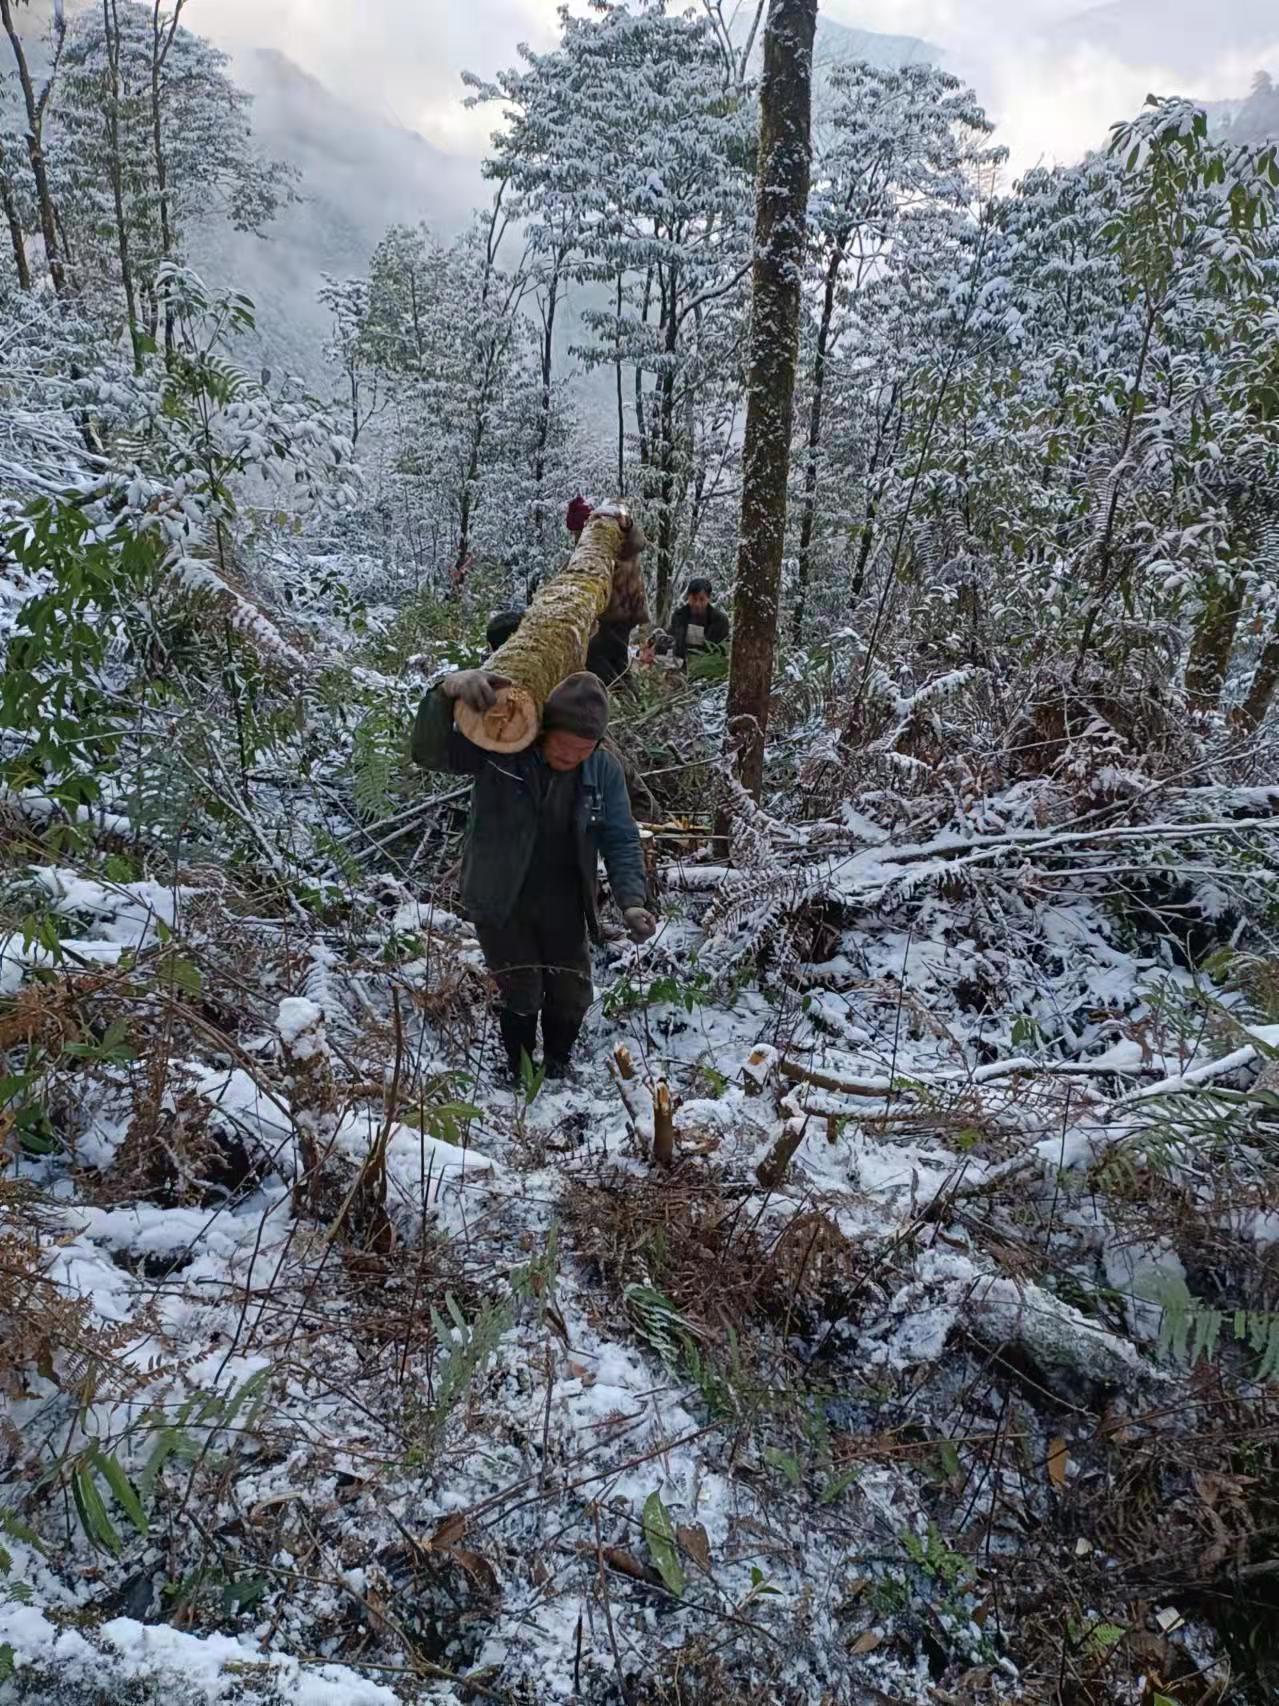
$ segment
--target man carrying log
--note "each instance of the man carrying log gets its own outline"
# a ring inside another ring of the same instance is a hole
[[[621,519],[602,517],[564,575],[541,593],[517,630],[485,668],[450,673],[421,701],[411,747],[415,763],[475,777],[463,855],[462,904],[473,923],[500,997],[499,1024],[508,1063],[517,1076],[524,1059],[534,1060],[539,1017],[547,1075],[563,1076],[592,997],[589,934],[598,938],[594,883],[601,854],[631,939],[642,942],[654,934],[657,923],[646,907],[647,885],[638,831],[631,813],[621,766],[601,745],[607,730],[610,698],[597,677],[570,664],[582,660],[592,622],[611,594],[613,568],[626,544]]]
[[[480,749],[453,726],[455,700],[480,713],[491,708],[506,678],[479,668],[450,674],[424,699],[415,724],[412,756],[420,766],[475,776],[463,857],[462,900],[500,993],[499,1026],[509,1066],[518,1078],[523,1057],[535,1058],[539,1016],[547,1075],[562,1078],[593,995],[588,934],[600,938],[595,902],[597,860],[602,853],[611,886],[633,941],[651,938],[657,925],[646,906],[647,884],[640,843],[620,766],[600,745],[608,723],[608,694],[597,678],[586,672],[568,676],[544,703],[541,739],[521,753],[503,756]]]

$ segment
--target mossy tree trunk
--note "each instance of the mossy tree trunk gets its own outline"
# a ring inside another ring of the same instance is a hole
[[[747,410],[744,446],[744,470],[728,704],[728,728],[739,778],[753,797],[759,797],[779,615],[779,591],[784,538],[810,167],[811,87],[817,0],[771,0],[764,41]]]
[[[55,17],[53,63],[42,92],[37,96],[23,42],[15,21],[12,0],[0,0],[0,22],[9,38],[26,117],[26,144],[49,274],[56,295],[62,298],[66,289],[66,278],[58,237],[53,198],[43,150],[43,122],[46,108],[56,77],[65,35],[65,25],[59,12]]]
[[[1233,578],[1228,584],[1215,589],[1206,601],[1192,634],[1185,671],[1185,690],[1191,705],[1200,712],[1213,712],[1218,707],[1228,668],[1243,605],[1243,587],[1237,579]]]
[[[1279,685],[1279,618],[1261,653],[1247,695],[1235,715],[1236,724],[1250,734],[1258,729],[1268,713]]]
[[[589,640],[597,618],[607,609],[612,595],[614,568],[633,523],[624,505],[612,505],[596,511],[586,525],[567,568],[540,588],[516,632],[493,654],[486,667],[509,678],[511,685],[500,690],[497,703],[488,713],[476,713],[460,703],[454,708],[456,725],[473,744],[494,752],[517,752],[529,746],[539,733],[542,707],[550,694],[567,676],[584,669]]]
[[[10,236],[19,288],[25,291],[31,291],[32,283],[25,247],[25,237],[13,183],[7,174],[7,167],[2,145],[0,145],[0,205],[3,209]]]

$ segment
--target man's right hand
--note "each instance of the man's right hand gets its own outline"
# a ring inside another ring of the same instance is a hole
[[[454,672],[443,679],[439,687],[446,697],[459,701],[478,714],[483,714],[495,705],[499,689],[510,684],[510,678],[481,668]]]

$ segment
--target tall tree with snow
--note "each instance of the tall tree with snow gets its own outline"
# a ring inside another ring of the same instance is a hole
[[[772,0],[764,37],[764,66],[761,84],[754,261],[752,273],[750,352],[734,626],[727,715],[739,781],[757,799],[761,791],[779,607],[809,183],[813,48],[817,13],[816,0]]]
[[[546,55],[525,51],[525,64],[488,84],[472,79],[476,98],[502,105],[506,122],[495,137],[489,171],[510,184],[520,215],[528,220],[543,274],[592,288],[583,303],[580,357],[588,367],[609,367],[617,374],[619,462],[625,465],[628,435],[633,441],[642,493],[653,519],[657,607],[668,609],[690,495],[719,451],[718,437],[702,430],[707,417],[721,417],[723,392],[739,383],[740,363],[720,364],[726,346],[707,329],[710,317],[722,325],[733,313],[748,271],[750,108],[737,82],[726,78],[722,49],[707,18],[668,15],[660,5],[637,12],[610,3],[584,19],[564,14],[560,47]],[[622,367],[630,369],[629,395],[623,400]]]

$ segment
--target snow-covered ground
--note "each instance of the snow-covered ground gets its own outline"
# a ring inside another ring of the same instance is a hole
[[[751,1698],[934,1701],[942,1678],[980,1677],[976,1698],[1020,1699],[1027,1644],[998,1587],[1030,1595],[1072,1551],[1060,1510],[1087,1475],[1096,1417],[1164,1417],[1185,1376],[1159,1349],[1167,1286],[1186,1285],[1175,1232],[1134,1231],[1131,1197],[1100,1169],[1169,1097],[1198,1082],[1246,1092],[1279,1036],[1244,1013],[1177,1037],[1152,1017],[1190,977],[1119,948],[1102,912],[1075,899],[1045,909],[1039,987],[1019,992],[1016,1017],[975,1010],[970,986],[1010,971],[967,933],[972,912],[931,902],[908,923],[872,911],[846,928],[826,960],[781,978],[740,971],[697,922],[706,900],[673,891],[655,944],[603,950],[579,1074],[569,1084],[502,1090],[473,995],[462,1027],[430,1009],[441,961],[475,975],[475,946],[457,920],[405,902],[391,925],[397,941],[429,931],[428,951],[390,971],[331,942],[219,1047],[217,1032],[169,1061],[152,1142],[238,1147],[240,1179],[137,1195],[137,1061],[87,1062],[78,1103],[61,1115],[71,1148],[21,1165],[41,1193],[41,1286],[85,1300],[92,1380],[64,1344],[8,1400],[26,1446],[5,1496],[7,1698],[114,1701],[147,1679],[169,1699],[365,1703],[428,1697],[552,1700]],[[85,972],[147,949],[174,922],[173,891],[35,871]],[[388,1223],[367,1250],[342,1221],[372,1156],[384,1158]],[[330,1190],[309,1214],[294,1207],[300,1133],[320,1133]],[[677,1166],[668,1175],[649,1162],[655,1085],[676,1092]],[[11,994],[55,957],[11,938],[4,959]],[[332,1076],[331,1105],[299,1108],[298,1059]],[[1169,1162],[1185,1193],[1206,1182],[1192,1145]],[[1258,1213],[1234,1232],[1270,1241],[1275,1217]],[[1112,1699],[1146,1698],[1117,1662]],[[1115,1562],[1100,1537],[1087,1548],[1099,1580]],[[1185,1650],[1218,1662],[1189,1618]],[[394,997],[400,1065],[383,1053]],[[775,1146],[799,1139],[780,1175]]]

